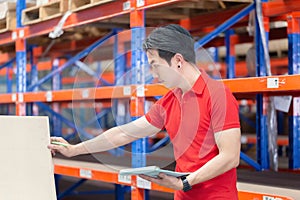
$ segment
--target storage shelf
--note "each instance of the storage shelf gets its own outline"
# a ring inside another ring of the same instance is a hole
[[[29,103],[30,102],[46,102],[87,100],[105,99],[118,98],[130,98],[135,91],[137,90],[137,86],[132,85],[130,86],[117,86],[93,88],[86,88],[63,90],[55,91],[31,92],[23,93],[23,102]],[[227,87],[235,94],[239,94],[246,93],[250,94],[266,93],[270,95],[282,95],[286,94],[295,93],[300,94],[300,86],[299,82],[300,78],[300,75],[280,75],[282,76],[259,77],[244,78],[228,79],[222,80]],[[149,97],[158,96],[166,94],[169,90],[162,85],[158,84],[153,84],[151,85],[145,85],[145,97]],[[14,103],[12,96],[16,94],[0,94],[0,103]],[[267,88],[267,80],[271,78],[278,78],[279,82],[279,88]]]
[[[133,186],[133,187],[137,187],[137,180],[136,176],[132,176],[131,175],[132,179],[129,183],[121,182],[119,181],[118,172],[115,170],[104,165],[102,165],[98,163],[93,163],[78,161],[67,160],[54,158],[54,172],[57,174],[65,175],[79,178],[83,178],[107,182]],[[164,192],[174,192],[174,190],[152,183],[151,184],[151,189],[154,190]],[[115,169],[120,169],[125,167],[118,166],[115,166]]]

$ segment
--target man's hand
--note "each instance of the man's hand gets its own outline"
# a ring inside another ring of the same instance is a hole
[[[51,150],[52,154],[55,155],[57,151],[58,152],[62,154],[67,157],[71,157],[75,155],[75,150],[74,145],[69,144],[66,140],[60,137],[51,137],[50,140],[50,144],[46,147]],[[52,142],[57,142],[65,144],[66,145],[58,144],[52,144]]]
[[[183,188],[183,184],[180,178],[172,177],[174,176],[169,176],[163,173],[159,173],[158,178],[154,178],[146,175],[138,175],[142,178],[151,182],[158,184],[162,186],[176,190],[182,190]]]

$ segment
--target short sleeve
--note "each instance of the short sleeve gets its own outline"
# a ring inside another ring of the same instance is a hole
[[[163,129],[165,125],[166,119],[166,111],[163,105],[165,104],[163,102],[165,101],[164,97],[159,100],[153,105],[152,106],[148,112],[145,116],[149,123],[156,127],[160,129]]]
[[[214,133],[233,128],[240,128],[239,115],[239,111],[238,104],[235,98],[232,94],[227,87],[224,86],[222,89],[219,88],[211,100],[211,126],[213,130]]]

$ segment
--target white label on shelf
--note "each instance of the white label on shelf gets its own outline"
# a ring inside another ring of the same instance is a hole
[[[89,96],[89,91],[90,90],[86,89],[82,91],[82,98],[88,98]]]
[[[19,33],[19,38],[23,38],[25,34],[24,35],[24,30],[20,30]]]
[[[80,169],[80,177],[87,178],[91,179],[92,178],[92,174],[91,170],[84,169]]]
[[[142,177],[137,176],[137,187],[140,188],[147,189],[151,189],[151,182],[147,180],[140,178]]]
[[[289,111],[290,103],[291,105],[292,96],[275,96],[274,99],[275,109],[280,111],[288,113],[287,112]]]
[[[143,0],[137,0],[137,7],[140,7],[145,5],[145,1]]]
[[[24,100],[24,98],[23,93],[19,93],[18,96],[18,102],[23,102]]]
[[[300,97],[294,97],[293,106],[293,111],[294,109],[293,115],[296,116],[300,116]]]
[[[131,176],[129,175],[120,175],[119,173],[118,177],[118,181],[122,183],[126,183],[131,184]]]
[[[131,6],[131,5],[130,1],[127,1],[123,3],[123,11],[128,10],[130,10]]]
[[[145,95],[145,90],[144,85],[141,85],[137,87],[137,97],[144,97]]]
[[[267,88],[279,88],[279,78],[267,78]]]
[[[17,38],[17,33],[18,32],[14,31],[12,33],[12,40],[16,40]]]
[[[124,86],[123,89],[123,95],[126,96],[130,96],[131,94],[131,87],[129,86]]]
[[[47,91],[46,94],[46,100],[47,102],[51,102],[52,100],[52,92],[51,91]]]
[[[282,198],[276,197],[267,196],[263,196],[263,200],[282,200]]]
[[[17,97],[15,93],[13,94],[12,94],[11,98],[12,96],[12,100],[14,103],[17,99]]]
[[[124,102],[119,101],[118,104],[117,111],[117,115],[120,116],[124,117],[126,114],[126,110]]]

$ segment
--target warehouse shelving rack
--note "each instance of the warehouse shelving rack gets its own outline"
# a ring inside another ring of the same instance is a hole
[[[46,68],[51,67],[53,71],[42,79],[37,80],[37,69],[39,64],[33,59],[39,55],[38,48],[33,48],[31,65],[32,83],[27,88],[26,77],[26,58],[27,50],[26,39],[49,33],[59,23],[59,17],[23,27],[21,23],[21,14],[25,6],[25,0],[19,0],[17,4],[17,30],[0,34],[0,45],[15,43],[16,51],[16,57],[9,60],[0,68],[7,67],[7,78],[15,60],[17,67],[17,90],[16,94],[11,94],[11,78],[7,79],[7,94],[0,94],[0,104],[11,103],[16,104],[16,115],[26,115],[26,104],[35,102],[43,106],[42,102],[55,102],[57,110],[41,106],[55,114],[57,130],[61,130],[60,121],[64,121],[72,126],[73,123],[63,118],[59,113],[59,103],[74,100],[86,100],[95,99],[100,100],[113,98],[126,98],[131,99],[131,108],[132,120],[143,115],[145,98],[165,94],[168,90],[160,85],[145,85],[144,95],[140,96],[136,93],[124,95],[124,90],[139,91],[139,86],[144,84],[143,80],[133,80],[132,86],[118,86],[65,90],[61,90],[59,73],[66,67],[86,55],[92,49],[86,49],[67,61],[58,68],[57,64],[58,60],[53,59],[53,63],[48,63]],[[291,150],[290,163],[290,168],[297,170],[300,166],[299,127],[300,119],[297,113],[300,106],[298,95],[300,90],[299,79],[299,61],[297,61],[299,36],[299,19],[300,1],[294,1],[290,4],[283,1],[269,2],[263,1],[264,20],[267,37],[269,29],[268,25],[270,17],[281,16],[288,21],[289,59],[289,75],[266,77],[263,59],[263,53],[257,55],[258,70],[262,71],[260,77],[244,78],[239,79],[235,78],[234,55],[231,38],[234,33],[230,30],[226,31],[226,44],[228,51],[228,78],[224,82],[237,96],[246,94],[257,95],[259,124],[257,136],[258,150],[258,162],[249,159],[242,154],[242,158],[259,170],[268,169],[267,136],[263,101],[267,96],[289,94],[293,95],[293,114],[290,118],[291,131],[289,140]],[[82,10],[72,14],[65,22],[63,30],[81,25],[111,18],[120,15],[130,15],[130,21],[132,44],[133,49],[141,49],[140,44],[143,39],[145,22],[145,10],[153,8],[181,2],[180,0],[166,0],[130,1],[132,7],[124,10],[124,6],[128,1],[120,0]],[[121,179],[116,172],[108,172],[90,168],[85,169],[78,166],[68,166],[62,161],[56,158],[55,173],[60,174],[115,183],[120,183],[133,186],[132,199],[143,199],[147,196],[143,187],[139,186],[136,177],[126,183]],[[196,43],[196,48],[206,44],[213,38],[230,27],[235,23],[245,17],[251,10],[255,9],[255,3],[250,5]],[[133,144],[134,151],[140,153],[138,157],[133,158],[133,167],[144,166],[146,162],[145,157],[145,138]],[[202,24],[205,28],[208,22],[192,19],[181,20],[180,24],[192,31],[199,30]],[[51,77],[55,79],[52,92],[36,91],[37,86]],[[141,52],[140,54],[132,55],[131,62],[135,73],[141,65],[135,66],[137,61],[146,62]],[[278,88],[268,88],[267,83],[269,78],[278,78],[279,82]],[[150,189],[167,192],[173,192],[169,189],[151,183]],[[97,46],[115,33],[113,32],[92,45]],[[262,49],[262,43],[256,40],[259,53]],[[240,193],[241,197],[247,198],[247,193]],[[219,24],[221,19],[217,18],[214,22]],[[228,16],[232,16],[233,12],[227,12]],[[117,46],[114,54],[118,54]],[[260,38],[259,33],[256,38]]]

